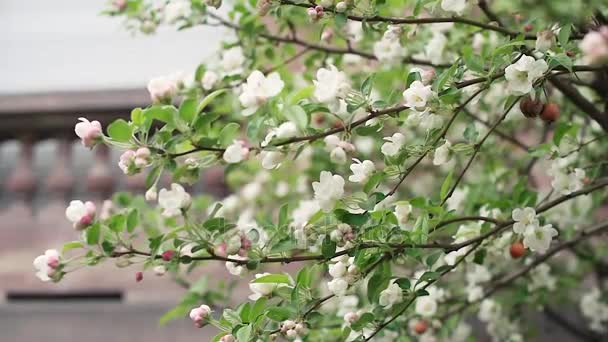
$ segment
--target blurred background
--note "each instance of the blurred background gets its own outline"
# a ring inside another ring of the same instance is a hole
[[[134,276],[139,267],[118,268],[111,262],[71,273],[58,284],[41,283],[34,275],[33,259],[49,248],[60,249],[62,244],[78,237],[64,215],[66,204],[73,199],[94,200],[98,206],[115,191],[144,192],[144,176],[125,177],[117,167],[118,151],[110,151],[100,146],[90,153],[77,140],[72,128],[80,116],[101,121],[103,126],[117,117],[128,117],[132,108],[149,105],[150,100],[145,87],[149,79],[177,71],[192,72],[201,61],[211,57],[228,33],[218,28],[197,28],[179,32],[162,26],[154,36],[133,35],[125,30],[120,20],[99,15],[107,0],[58,0],[52,1],[0,0],[0,160],[0,341],[67,341],[77,338],[87,341],[174,341],[209,340],[213,329],[194,330],[189,319],[178,319],[163,327],[158,326],[158,319],[179,301],[185,290],[167,277],[158,277],[147,271],[142,282],[136,284]],[[221,170],[210,169],[190,191],[210,193],[219,196],[226,193]],[[544,340],[561,341],[577,341],[561,325],[549,320],[541,320],[538,325]],[[211,263],[202,271],[215,279],[227,278],[223,263]],[[233,301],[245,297],[249,292],[246,285],[240,284]]]
[[[97,147],[94,152],[87,151],[76,138],[72,128],[80,116],[107,123],[118,117],[128,117],[132,108],[149,104],[150,100],[145,87],[150,78],[178,71],[191,72],[215,51],[224,32],[214,28],[197,28],[181,32],[162,27],[156,35],[148,36],[126,32],[121,19],[106,17],[99,14],[106,5],[106,0],[57,0],[53,1],[1,0],[0,5],[0,148],[0,341],[66,341],[78,336],[87,341],[105,341],[114,336],[120,341],[186,341],[196,337],[206,341],[209,334],[192,328],[189,320],[177,320],[162,328],[157,325],[159,317],[178,302],[184,290],[167,277],[157,277],[148,271],[140,284],[133,279],[137,266],[118,270],[111,262],[69,274],[60,284],[42,283],[35,277],[32,260],[49,248],[60,249],[63,242],[74,240],[78,237],[64,215],[66,204],[73,199],[93,200],[99,205],[114,191],[123,190],[143,193],[143,177],[126,178],[117,167],[118,153]],[[205,178],[193,190],[222,193],[221,172]]]

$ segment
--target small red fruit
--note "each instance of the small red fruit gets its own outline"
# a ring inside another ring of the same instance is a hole
[[[552,122],[556,121],[559,117],[560,113],[559,107],[557,104],[553,103],[546,103],[541,113],[540,114],[540,118],[545,121],[548,122]]]
[[[566,55],[571,58],[572,58],[576,56],[576,53],[573,51],[572,50],[568,50],[567,52],[566,50]]]
[[[526,96],[525,98],[520,101],[520,109],[524,116],[528,118],[533,118],[538,116],[542,112],[543,108],[543,104],[541,100],[537,98],[537,99],[533,100],[530,96]]]
[[[135,278],[136,282],[141,282],[143,279],[143,272],[139,271],[135,273]]]
[[[512,244],[510,248],[510,254],[513,259],[516,259],[522,257],[525,253],[525,249],[524,245],[520,242],[516,242]]]
[[[162,259],[165,261],[171,261],[175,253],[173,250],[169,250],[162,253]]]
[[[428,323],[424,320],[419,320],[415,323],[414,327],[414,331],[418,334],[421,335],[425,333],[427,331],[428,327]]]
[[[524,31],[528,32],[532,31],[533,27],[533,25],[531,24],[527,24],[523,26],[524,30]]]

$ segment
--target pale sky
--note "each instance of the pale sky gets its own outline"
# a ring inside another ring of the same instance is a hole
[[[221,37],[226,32],[213,28],[197,28],[179,32],[167,26],[155,36],[133,35],[122,28],[122,18],[112,18],[99,15],[107,0],[0,0],[0,94],[80,90],[133,88],[144,87],[150,78],[180,70],[187,72],[193,71],[197,64],[216,51]]]

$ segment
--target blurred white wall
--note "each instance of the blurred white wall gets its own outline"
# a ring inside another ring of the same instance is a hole
[[[188,72],[193,71],[197,64],[215,52],[221,38],[226,31],[215,28],[201,27],[179,32],[170,27],[164,27],[154,36],[128,33],[122,26],[122,18],[113,18],[99,15],[107,0],[0,0],[0,94],[59,91],[128,88],[144,87],[150,78],[180,70]]]

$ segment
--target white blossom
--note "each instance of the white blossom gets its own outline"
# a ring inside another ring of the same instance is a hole
[[[447,41],[447,37],[442,33],[434,33],[431,39],[427,43],[425,47],[425,55],[432,63],[437,64],[445,63],[447,59],[446,52]]]
[[[412,211],[412,205],[408,203],[400,203],[395,206],[395,215],[397,219],[399,225],[401,229],[406,229],[408,220],[410,215]]]
[[[209,70],[207,70],[203,75],[201,82],[203,89],[207,90],[211,90],[219,80],[219,76],[216,72]]]
[[[405,142],[405,136],[400,133],[396,133],[389,137],[385,137],[384,139],[386,142],[382,145],[381,150],[382,154],[386,156],[391,157],[397,155],[402,147],[404,146]]]
[[[316,74],[316,80],[313,81],[315,87],[313,95],[317,101],[327,104],[331,110],[337,110],[339,107],[339,100],[345,98],[351,88],[347,77],[345,73],[340,71],[333,65],[329,65],[328,68],[320,68]]]
[[[223,52],[220,64],[225,74],[229,76],[232,75],[241,74],[243,71],[243,65],[245,61],[245,57],[240,46],[237,46],[226,50]]]
[[[550,224],[545,225],[533,227],[535,228],[525,233],[523,241],[524,246],[534,252],[545,253],[549,248],[553,237],[558,235],[557,230]]]
[[[44,254],[37,257],[33,260],[33,265],[37,271],[36,275],[41,281],[46,282],[51,281],[53,276],[56,272],[56,270],[60,264],[60,256],[58,250],[50,249],[46,250]]]
[[[74,228],[78,230],[81,230],[89,226],[93,221],[95,217],[96,211],[96,207],[94,203],[89,201],[85,202],[78,200],[73,200],[66,209],[65,214],[66,218],[72,223]]]
[[[246,273],[247,269],[245,265],[243,264],[239,264],[235,262],[227,261],[225,265],[230,274],[238,276],[242,276]],[[238,260],[246,260],[246,258],[236,254],[232,255],[228,255],[228,258]]]
[[[275,138],[281,139],[285,139],[293,137],[297,135],[298,130],[296,124],[290,121],[288,121],[283,123],[277,127],[270,130],[261,144],[262,148],[266,146]]]
[[[430,85],[425,86],[421,81],[416,80],[403,92],[403,96],[405,100],[405,105],[411,108],[416,109],[422,110],[426,108],[428,102],[435,94],[432,90]]]
[[[403,300],[403,291],[399,285],[394,282],[394,280],[389,283],[386,289],[380,292],[379,299],[379,304],[386,309],[390,309],[393,305],[401,303]]]
[[[466,8],[467,6],[467,0],[442,0],[441,5],[441,7],[444,11],[453,12],[459,15],[461,15]]]
[[[568,162],[562,158],[554,160],[549,169],[548,174],[552,176],[551,187],[557,192],[563,195],[567,195],[583,188],[586,175],[585,169],[577,168],[569,172],[563,165]]]
[[[187,18],[192,14],[191,6],[191,2],[188,0],[180,0],[176,1],[172,1],[166,4],[164,8],[164,20],[168,23],[173,24],[179,19],[183,18]]]
[[[254,301],[262,297],[266,296],[270,296],[275,289],[276,289],[278,284],[274,283],[256,283],[250,282],[249,287],[253,294],[249,296],[249,299]],[[256,274],[255,277],[257,279],[271,274],[269,273],[262,273],[260,274]]]
[[[180,215],[182,209],[186,209],[190,206],[191,202],[191,197],[180,184],[172,183],[171,186],[171,190],[161,189],[158,195],[158,203],[162,210],[162,215],[166,217],[171,217],[175,216]]]
[[[228,163],[238,163],[246,159],[249,152],[249,149],[245,145],[243,141],[239,140],[235,140],[233,143],[226,148],[223,154],[223,159]]]
[[[373,49],[374,56],[378,59],[379,62],[384,63],[394,64],[400,62],[405,55],[405,51],[398,40],[382,39],[374,44]]]
[[[434,155],[433,164],[437,166],[442,165],[446,163],[450,160],[450,150],[451,144],[447,139],[441,146],[436,149]]]
[[[361,161],[357,159],[353,159],[354,163],[350,164],[350,168],[354,175],[349,176],[349,181],[356,183],[365,183],[374,172],[376,169],[374,164],[371,160],[367,160]]]
[[[243,90],[239,97],[241,105],[246,108],[242,113],[245,117],[251,115],[270,98],[279,94],[284,87],[284,83],[277,72],[270,73],[267,77],[259,70],[254,70],[249,76],[246,83],[243,86]]]
[[[335,295],[338,296],[343,296],[345,295],[349,285],[347,281],[343,278],[335,278],[333,279],[327,283],[329,291]]]
[[[524,55],[516,62],[508,66],[505,70],[505,77],[507,81],[507,91],[512,95],[521,96],[530,93],[532,90],[533,83],[541,77],[548,69],[547,63],[543,60],[535,60],[534,57]]]
[[[608,330],[608,304],[602,300],[602,293],[598,287],[594,287],[593,289],[583,292],[580,302],[580,309],[584,317],[590,321],[590,328],[596,332],[603,333]]]
[[[176,94],[179,89],[179,84],[173,76],[161,76],[152,79],[148,82],[147,89],[153,102],[161,102],[172,98]]]
[[[584,56],[585,61],[590,64],[602,64],[608,62],[608,26],[603,26],[597,31],[590,31],[587,33],[579,44],[579,48],[580,48]]]
[[[261,159],[261,164],[263,168],[269,170],[279,168],[282,162],[285,158],[285,154],[281,152],[277,151],[265,151],[260,152],[259,158]]]
[[[424,296],[416,298],[415,312],[420,315],[424,317],[431,317],[436,313],[438,305],[436,300],[430,296]]]
[[[513,226],[513,231],[518,234],[525,234],[529,231],[534,230],[540,224],[536,216],[536,211],[530,207],[522,208],[517,208],[512,211],[512,217],[515,222]]]
[[[293,219],[293,223],[292,223],[295,228],[301,228],[305,226],[310,218],[321,209],[317,201],[313,200],[302,200],[299,204],[297,208],[293,211],[292,215]]]
[[[320,178],[319,182],[313,182],[312,185],[314,192],[314,196],[323,210],[327,212],[332,210],[336,201],[342,198],[344,194],[344,179],[339,175],[332,175],[331,172],[325,171],[320,172]]]

